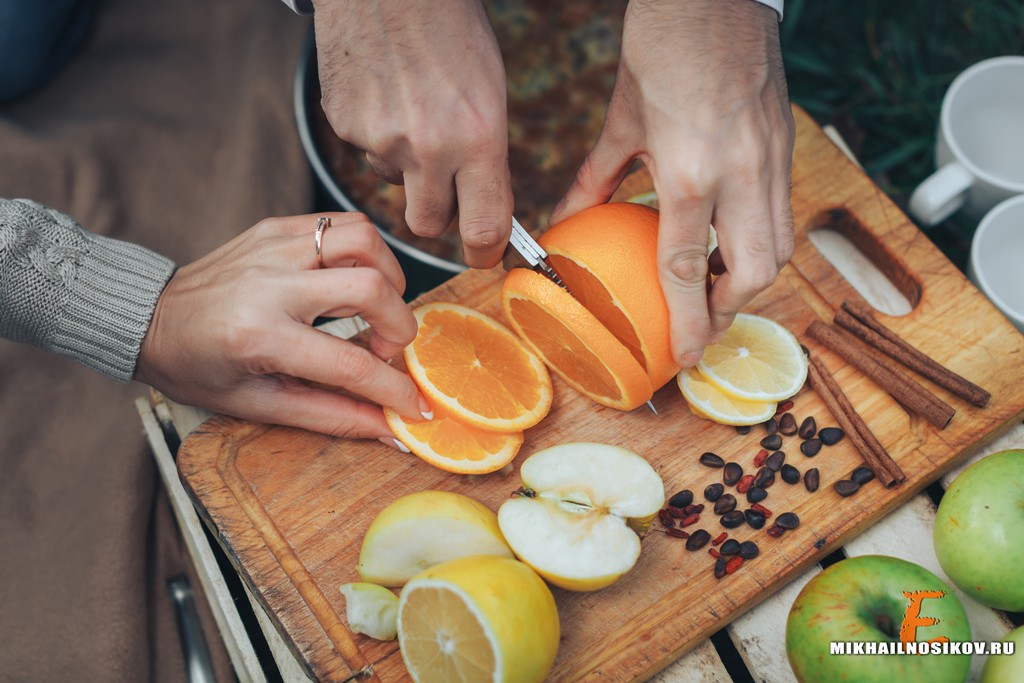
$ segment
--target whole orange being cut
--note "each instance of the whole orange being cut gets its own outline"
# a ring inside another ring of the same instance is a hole
[[[418,322],[417,337],[404,349],[404,357],[409,373],[429,402],[463,423],[485,430],[508,433],[518,432],[537,424],[549,411],[552,400],[552,389],[550,377],[542,361],[521,343],[512,332],[489,316],[467,307],[450,303],[429,303],[413,310]]]
[[[675,376],[680,370],[671,353],[668,307],[659,281],[657,253],[659,212],[641,204],[620,202],[591,207],[557,224],[538,239],[549,255],[549,263],[562,279],[573,296],[609,330],[629,351],[646,372],[653,392]]]
[[[628,349],[581,304],[568,293],[545,276],[530,270],[515,268],[507,274],[502,289],[502,306],[509,321],[517,332],[553,370],[575,389],[603,405],[629,411],[643,404],[653,393],[647,374]]]

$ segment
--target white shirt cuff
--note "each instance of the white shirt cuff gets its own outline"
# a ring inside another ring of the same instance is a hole
[[[784,0],[753,0],[770,7],[776,11],[781,22],[783,18],[783,10]]]

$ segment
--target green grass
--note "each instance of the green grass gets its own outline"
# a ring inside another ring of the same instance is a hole
[[[955,76],[976,61],[1000,55],[1024,54],[1024,2],[1016,0],[787,0],[785,21],[781,25],[783,50],[791,99],[806,109],[820,124],[832,124],[839,130],[875,182],[904,209],[916,184],[932,172],[936,128],[943,95]],[[960,269],[965,267],[975,223],[957,214],[926,233]]]

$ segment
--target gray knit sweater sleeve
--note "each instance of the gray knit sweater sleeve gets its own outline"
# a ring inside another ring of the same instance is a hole
[[[0,336],[57,352],[124,383],[132,379],[143,338],[147,331],[158,298],[175,268],[171,261],[147,249],[87,232],[68,216],[30,200],[0,200]]]

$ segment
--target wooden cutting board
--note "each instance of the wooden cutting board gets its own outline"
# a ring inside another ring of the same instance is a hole
[[[852,498],[840,499],[831,486],[862,462],[847,438],[810,460],[799,453],[797,437],[786,438],[787,460],[800,470],[818,466],[823,484],[817,494],[777,481],[764,504],[775,512],[796,511],[804,523],[778,540],[744,526],[729,534],[739,540],[755,539],[762,553],[734,574],[716,581],[708,551],[687,552],[682,541],[651,531],[644,539],[640,561],[624,579],[597,593],[575,593],[554,589],[564,636],[549,680],[642,680],[662,668],[913,495],[1024,414],[1024,336],[1020,335],[868,178],[842,155],[804,112],[798,110],[792,201],[796,230],[796,253],[778,281],[746,309],[778,320],[824,358],[865,420],[908,475],[907,483],[889,491],[873,481]],[[214,417],[185,440],[177,460],[182,478],[205,520],[314,680],[339,682],[362,671],[368,680],[408,680],[396,643],[382,643],[348,632],[339,584],[358,580],[356,565],[362,536],[376,513],[400,496],[425,489],[446,489],[472,496],[495,510],[520,484],[518,473],[473,478],[450,474],[373,442],[346,441],[298,430]],[[806,338],[803,331],[815,317],[829,320],[843,299],[863,300],[808,239],[808,231],[829,228],[841,232],[886,273],[914,307],[907,316],[879,318],[918,348],[992,392],[991,404],[980,410],[921,379],[957,410],[951,424],[942,431],[907,413],[867,378]],[[722,476],[696,462],[703,451],[713,451],[751,471],[764,432],[759,426],[746,435],[692,416],[673,382],[655,394],[658,416],[642,408],[627,414],[598,406],[555,379],[555,402],[548,418],[529,432],[516,464],[537,450],[566,441],[601,441],[641,452],[662,475],[668,494],[689,487],[700,501],[702,489]],[[498,298],[501,270],[466,272],[417,300],[460,302],[501,318]],[[816,395],[805,388],[794,400],[797,419],[814,414],[820,427],[835,423]],[[717,535],[723,529],[709,510],[697,526]],[[630,180],[629,193],[644,188],[643,176]]]

